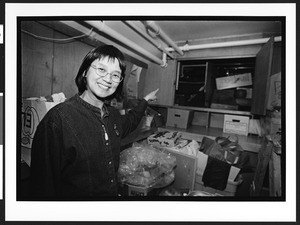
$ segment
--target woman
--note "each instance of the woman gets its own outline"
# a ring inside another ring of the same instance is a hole
[[[50,110],[39,124],[35,134],[31,151],[31,189],[32,197],[39,199],[94,199],[101,196],[117,196],[117,172],[119,164],[119,158],[121,139],[127,135],[137,127],[146,109],[148,100],[156,100],[157,90],[146,95],[136,108],[125,115],[120,115],[119,111],[104,102],[115,97],[121,93],[126,66],[123,54],[113,46],[105,45],[97,48],[88,53],[84,59],[75,80],[79,93],[63,103],[59,104]]]

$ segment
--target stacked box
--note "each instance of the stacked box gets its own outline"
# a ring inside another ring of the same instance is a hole
[[[224,115],[224,119],[223,132],[226,133],[232,133],[242,135],[248,136],[249,124],[249,117],[245,116],[228,115],[226,114]]]
[[[193,111],[191,110],[178,109],[172,108],[168,108],[167,122],[166,125],[167,126],[186,129],[190,126],[193,118]]]

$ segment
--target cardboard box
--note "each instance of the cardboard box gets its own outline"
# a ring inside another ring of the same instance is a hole
[[[223,132],[226,133],[232,133],[242,135],[248,136],[249,124],[249,117],[245,116],[228,115],[226,114],[224,115],[224,119]]]
[[[235,181],[229,180],[228,181],[225,189],[223,190],[222,191],[211,187],[205,186],[204,185],[203,181],[202,183],[202,178],[203,174],[196,174],[195,185],[194,190],[204,191],[213,194],[218,194],[222,196],[235,196],[235,195],[238,185],[242,183],[242,180]]]
[[[37,127],[39,123],[48,111],[53,107],[59,103],[60,102],[48,102],[39,100],[39,98],[29,98],[27,99],[23,99],[22,102],[22,122],[21,141],[21,145],[28,148],[31,148],[32,143],[35,132]]]
[[[186,129],[190,126],[193,118],[193,111],[189,110],[178,109],[172,108],[168,108],[167,122],[166,125],[167,126]]]
[[[128,196],[147,196],[152,189],[153,188],[141,187],[131,185],[127,185],[128,189]]]
[[[178,190],[185,190],[192,191],[194,190],[195,180],[195,176],[197,168],[197,157],[192,155],[189,155],[185,153],[177,151],[172,148],[165,147],[161,149],[163,149],[167,150],[172,156],[176,157],[176,166],[174,170],[175,172],[175,179],[173,183],[172,182],[172,187],[173,187]]]
[[[216,80],[216,84],[217,90],[229,89],[230,88],[246,86],[252,85],[252,80],[251,73],[247,73],[243,74],[230,76],[227,76],[214,79]]]
[[[236,180],[240,171],[240,168],[233,166],[231,166],[229,174],[226,188],[222,191],[209,187],[205,187],[202,181],[202,177],[204,173],[207,163],[208,159],[208,155],[207,155],[200,151],[198,152],[197,156],[188,155],[182,152],[176,151],[171,148],[164,147],[163,149],[167,150],[170,154],[175,156],[177,164],[175,170],[175,180],[172,186],[179,190],[184,190],[184,189],[192,191],[197,190],[204,191],[208,192],[212,194],[220,194],[226,196],[234,196],[238,185],[242,182],[241,180],[237,181]]]
[[[195,181],[194,190],[206,191],[212,194],[219,194],[225,196],[234,196],[236,192],[238,186],[242,181],[243,180],[239,180],[235,181],[240,171],[240,168],[233,166],[231,166],[228,178],[226,187],[225,189],[221,191],[211,187],[205,186],[202,180],[203,175],[207,164],[208,156],[202,152],[199,152],[197,156],[197,168],[195,176]]]

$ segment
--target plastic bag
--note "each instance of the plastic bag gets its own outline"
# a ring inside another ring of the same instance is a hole
[[[212,157],[226,162],[230,164],[237,164],[238,161],[240,156],[243,151],[242,147],[238,144],[238,141],[233,141],[229,140],[229,138],[222,137],[218,137],[214,140],[212,140],[204,136],[201,144],[200,151]]]
[[[172,180],[171,172],[176,165],[176,158],[173,156],[150,146],[143,146],[138,144],[134,144],[133,147],[126,149],[121,153],[120,158],[120,164],[118,174],[118,178],[120,182],[129,184],[137,186],[148,187],[153,187],[157,184],[163,180],[165,175],[170,175],[169,180]]]
[[[169,149],[180,152],[184,154],[190,155],[196,157],[197,157],[200,146],[198,142],[194,140],[190,140],[180,139],[175,147]]]

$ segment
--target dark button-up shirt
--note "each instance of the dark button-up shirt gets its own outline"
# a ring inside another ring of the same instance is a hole
[[[121,139],[134,130],[138,125],[145,112],[147,105],[147,101],[142,100],[137,107],[125,115],[120,115],[118,110],[110,106],[104,106],[104,114],[102,117],[100,109],[82,100],[77,93],[76,95],[65,102],[57,105],[49,111],[38,125],[34,138],[31,151],[31,176],[30,189],[33,197],[44,199],[80,199],[95,198],[103,196],[117,196],[117,172],[119,164],[119,159]]]

